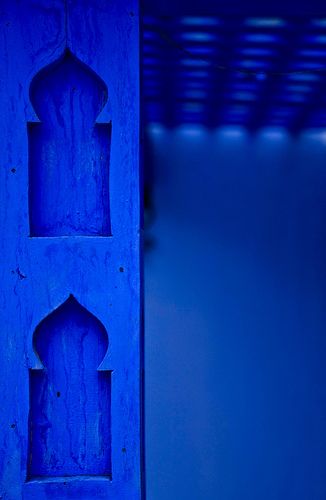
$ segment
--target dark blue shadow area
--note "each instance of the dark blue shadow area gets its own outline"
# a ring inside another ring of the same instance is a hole
[[[205,15],[204,7],[200,15],[191,15],[186,9],[182,14],[171,16],[145,15],[143,27],[143,75],[144,115],[147,122],[159,122],[171,128],[186,123],[197,123],[213,129],[225,125],[240,125],[254,131],[267,126],[283,126],[294,132],[315,127],[324,127],[326,120],[326,38],[325,34],[326,16],[312,12],[308,15],[297,4],[295,12],[273,6],[274,13],[263,14],[261,9],[257,9],[255,14],[242,3],[238,2],[237,12],[228,11],[226,6],[217,6],[211,15]]]
[[[149,128],[148,134],[155,180],[152,198],[157,216],[149,231],[153,244],[146,259],[146,364],[147,374],[146,421],[148,497],[152,500],[324,500],[326,496],[326,364],[326,132],[308,130],[294,137],[279,128],[260,129],[254,135],[239,127],[227,127],[211,130],[198,126],[186,126],[170,130],[158,125]]]
[[[295,12],[304,15],[326,15],[326,10],[325,3],[321,0],[311,0],[309,3],[305,0],[297,0],[294,7],[293,0],[277,0],[273,2],[263,2],[259,0],[248,0],[244,3],[237,0],[221,0],[217,3],[216,0],[180,0],[176,2],[172,0],[166,0],[164,3],[160,0],[141,0],[142,9],[145,14],[158,14],[166,16],[185,14],[190,15],[213,15],[217,13],[228,14],[243,13],[244,11],[249,15],[263,15],[267,16],[276,15],[293,15]]]

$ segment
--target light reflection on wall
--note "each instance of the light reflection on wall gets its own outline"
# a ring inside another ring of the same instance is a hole
[[[153,123],[148,130],[152,151],[151,161],[154,172],[153,201],[155,205],[156,219],[149,231],[155,242],[146,259],[146,423],[148,496],[152,500],[180,499],[195,500],[324,500],[326,496],[326,398],[325,394],[326,320],[326,130],[308,130],[294,136],[281,127],[268,127],[253,133],[240,126],[212,129],[190,124],[172,130]]]

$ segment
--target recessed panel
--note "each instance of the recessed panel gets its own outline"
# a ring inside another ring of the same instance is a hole
[[[28,478],[74,476],[111,476],[111,428],[110,423],[111,377],[110,372],[97,370],[105,355],[108,345],[107,334],[102,324],[71,296],[66,302],[41,322],[34,334],[34,348],[43,365],[43,369],[30,370],[30,400]]]
[[[96,124],[96,120],[108,98],[106,85],[97,75],[67,50],[61,59],[41,71],[32,82],[30,90],[31,102],[40,121],[28,123],[29,153],[29,215],[31,236],[68,236],[72,235],[101,236],[110,236],[109,176],[111,124]]]

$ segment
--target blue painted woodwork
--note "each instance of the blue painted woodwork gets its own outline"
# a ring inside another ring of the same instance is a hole
[[[99,475],[110,476],[111,471],[110,457],[111,453],[110,422],[110,372],[98,370],[108,348],[107,333],[101,323],[85,309],[81,307],[74,298],[70,297],[67,301],[41,322],[34,334],[34,349],[43,364],[43,368],[38,367],[30,372],[30,409],[28,471],[29,478],[54,476]]]
[[[0,146],[2,153],[0,186],[1,268],[0,310],[2,327],[0,336],[2,408],[0,412],[0,497],[12,500],[25,499],[106,498],[124,500],[141,499],[141,375],[142,361],[141,338],[141,253],[139,163],[139,57],[137,0],[93,0],[15,1],[4,0],[1,4],[1,54],[0,103],[1,123]]]
[[[34,236],[92,235],[110,235],[109,188],[110,137],[111,124],[93,124],[108,99],[106,86],[93,71],[80,61],[67,49],[61,58],[39,72],[32,81],[30,89],[31,102],[40,122],[29,122],[29,200],[30,234]]]

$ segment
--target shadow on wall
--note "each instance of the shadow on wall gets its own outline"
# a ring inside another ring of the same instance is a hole
[[[154,125],[148,128],[149,145],[147,162],[153,170],[152,199],[156,215],[147,231],[156,244],[146,256],[146,367],[147,372],[146,421],[148,497],[152,500],[176,499],[181,500],[324,500],[326,496],[326,394],[324,389],[326,348],[326,260],[325,256],[326,198],[326,131],[306,131],[294,138],[281,129],[263,129],[251,136],[243,128],[227,127],[209,131],[200,127],[186,127],[170,130]]]

